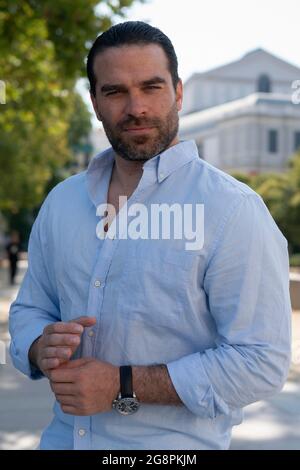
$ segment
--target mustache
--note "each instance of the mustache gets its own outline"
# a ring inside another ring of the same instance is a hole
[[[156,118],[143,118],[131,117],[119,122],[118,126],[120,130],[124,130],[128,128],[133,126],[140,127],[158,127],[160,124],[160,120]]]

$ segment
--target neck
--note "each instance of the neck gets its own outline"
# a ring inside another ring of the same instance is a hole
[[[116,184],[121,188],[124,194],[131,193],[136,187],[142,175],[143,171],[143,166],[144,162],[137,162],[124,160],[123,158],[116,154],[115,157],[115,164],[113,170],[112,179],[112,183]]]
[[[135,188],[137,187],[138,183],[141,178],[143,171],[143,165],[146,163],[143,161],[129,161],[124,159],[116,153],[115,155],[115,164],[113,170],[112,179],[112,183],[114,183],[121,187],[124,194],[132,193]],[[178,135],[176,136],[168,147],[169,148],[179,143]]]

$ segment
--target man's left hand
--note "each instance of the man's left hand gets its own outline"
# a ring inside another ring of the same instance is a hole
[[[98,413],[110,411],[112,408],[112,401],[116,398],[120,388],[119,379],[119,368],[110,364],[91,358],[82,358],[77,360],[73,360],[57,368],[50,371],[50,386],[61,406],[63,412],[69,414],[81,416],[88,416]]]

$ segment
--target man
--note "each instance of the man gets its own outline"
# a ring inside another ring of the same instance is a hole
[[[287,244],[259,196],[248,187],[199,159],[195,142],[178,140],[178,115],[182,102],[182,83],[178,77],[176,55],[170,40],[159,30],[141,22],[126,22],[113,27],[97,38],[88,56],[87,69],[94,109],[105,130],[112,147],[92,160],[86,172],[73,176],[57,186],[47,197],[32,230],[29,247],[29,268],[18,296],[10,311],[11,353],[15,366],[32,378],[48,377],[56,402],[54,407],[55,417],[42,436],[40,449],[225,449],[229,447],[232,426],[241,422],[241,410],[244,406],[278,392],[286,379],[290,358],[290,312]],[[187,250],[186,237],[140,236],[124,236],[138,203],[150,213],[156,204],[166,204],[170,208],[204,206],[204,225],[197,224],[197,233],[204,230],[204,243]],[[116,222],[122,227],[116,236]]]

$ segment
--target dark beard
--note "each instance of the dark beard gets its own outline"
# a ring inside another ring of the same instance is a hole
[[[116,130],[113,130],[103,119],[102,121],[105,132],[110,143],[115,152],[121,157],[128,161],[136,161],[145,162],[167,149],[170,145],[177,135],[179,122],[178,113],[176,104],[175,102],[164,120],[159,119],[135,118],[129,118],[117,126]],[[154,127],[157,131],[157,135],[152,138],[146,135],[136,136],[129,142],[122,138],[122,133],[125,128],[133,125],[143,127],[143,126]]]

